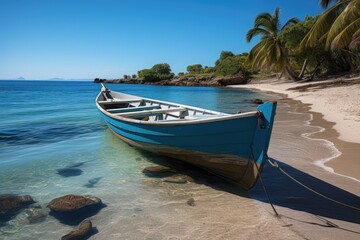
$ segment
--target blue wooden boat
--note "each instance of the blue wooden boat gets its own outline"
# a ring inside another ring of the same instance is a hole
[[[256,182],[265,162],[274,120],[276,108],[276,102],[267,102],[258,106],[257,111],[235,114],[228,114],[180,104],[140,97],[112,91],[103,86],[96,99],[96,104],[109,128],[117,137],[131,145],[144,150],[184,161],[202,168],[240,186],[248,191]]]

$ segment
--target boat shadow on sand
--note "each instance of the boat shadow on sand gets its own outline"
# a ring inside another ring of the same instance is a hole
[[[360,224],[360,212],[354,209],[335,203],[316,194],[306,189],[290,179],[284,174],[266,162],[261,175],[267,190],[274,205],[283,207],[298,211],[306,212],[314,215],[323,221],[324,225],[317,223],[304,221],[305,223],[323,226],[326,227],[336,227],[338,226],[323,218],[334,219],[353,223]],[[350,205],[357,208],[360,208],[360,197],[340,188],[284,163],[275,160],[281,168],[301,183],[334,200]],[[256,185],[251,191],[251,198],[264,202],[268,202],[260,181],[258,181]],[[299,219],[292,219],[295,220],[302,221]],[[359,234],[360,232],[353,232]]]
[[[313,222],[304,222],[310,224],[319,225],[325,227],[338,227],[324,218],[335,219],[352,223],[360,224],[359,211],[340,205],[323,198],[308,190],[291,180],[285,175],[277,169],[266,163],[262,171],[261,175],[267,190],[275,207],[278,206],[288,208],[293,210],[306,212],[315,216],[324,222],[323,225]],[[193,178],[195,183],[204,184],[212,188],[228,192],[243,197],[251,198],[262,202],[269,203],[259,180],[255,186],[249,191],[244,191],[220,178],[191,165],[180,162],[176,160],[157,156],[154,157],[151,153],[143,152],[148,160],[155,163],[177,169],[182,174],[188,175]],[[347,191],[333,185],[291,166],[276,160],[280,167],[296,179],[302,183],[322,194],[333,199],[355,207],[360,208],[360,197]],[[278,213],[281,215],[281,211]],[[298,221],[302,221],[300,218]],[[354,232],[359,234],[360,232]]]

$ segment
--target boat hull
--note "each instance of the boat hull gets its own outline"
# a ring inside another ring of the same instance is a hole
[[[158,154],[178,159],[202,168],[240,186],[244,189],[250,189],[256,182],[264,163],[269,143],[276,106],[276,103],[267,103],[259,106],[258,111],[262,113],[257,116],[251,116],[243,118],[232,118],[219,121],[196,122],[188,124],[156,125],[139,123],[118,119],[103,111],[100,112],[104,118],[106,123],[115,135],[132,146]]]
[[[229,155],[213,154],[202,152],[193,151],[189,150],[166,146],[160,146],[138,142],[128,139],[118,134],[110,128],[115,136],[134,147],[160,155],[180,160],[190,164],[194,165],[237,185],[246,190],[250,189],[256,182],[257,178],[257,168],[260,168],[261,164],[256,168],[253,161],[248,161],[251,159],[248,159],[233,155]]]

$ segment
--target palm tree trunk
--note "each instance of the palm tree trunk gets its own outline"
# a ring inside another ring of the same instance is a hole
[[[278,78],[279,81],[282,77],[284,73],[284,70],[282,70]]]
[[[286,74],[287,77],[293,81],[295,81],[295,82],[300,80],[302,79],[298,77],[289,66],[285,66],[283,69],[285,75]]]
[[[306,58],[304,61],[301,71],[298,77],[300,79],[302,79],[304,75],[306,68],[306,67],[308,63],[308,59]]]

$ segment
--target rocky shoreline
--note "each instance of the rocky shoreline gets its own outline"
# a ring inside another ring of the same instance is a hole
[[[172,86],[212,86],[217,87],[230,85],[234,85],[245,84],[248,82],[248,78],[241,76],[232,76],[220,78],[211,74],[210,76],[185,76],[177,77],[167,80],[163,80],[154,82],[144,81],[140,79],[136,78],[120,79],[110,79],[112,80],[107,79],[95,78],[93,82],[96,83],[101,83],[124,84],[147,84],[151,85]]]

